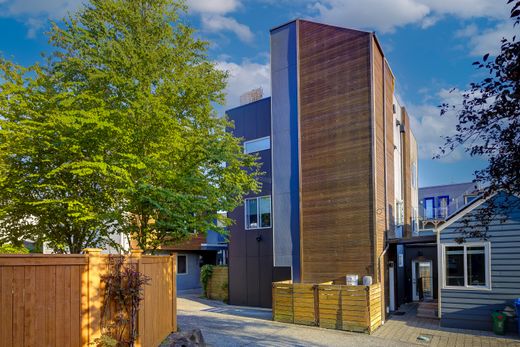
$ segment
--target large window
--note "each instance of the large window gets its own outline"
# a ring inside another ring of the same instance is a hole
[[[185,255],[178,255],[177,258],[177,273],[180,274],[187,274],[187,256]]]
[[[247,154],[261,151],[265,150],[270,149],[270,136],[260,138],[244,142],[244,152]]]
[[[262,196],[264,197],[251,198],[245,200],[245,223],[246,229],[252,229],[267,228],[271,227],[271,196]]]
[[[490,258],[489,243],[468,243],[463,245],[453,244],[443,245],[444,281],[444,288],[469,289],[490,289]]]

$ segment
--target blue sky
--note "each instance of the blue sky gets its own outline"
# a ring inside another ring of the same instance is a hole
[[[346,27],[375,31],[379,37],[397,81],[397,94],[412,116],[412,127],[418,141],[420,154],[419,173],[421,186],[471,181],[473,170],[483,167],[484,161],[470,158],[460,149],[440,160],[431,159],[443,142],[441,137],[451,134],[457,121],[451,113],[441,119],[437,105],[443,102],[460,103],[460,95],[470,82],[482,78],[482,73],[474,69],[471,63],[484,54],[497,52],[501,37],[512,37],[515,30],[508,18],[509,9],[504,0],[243,0],[187,0],[190,9],[185,19],[198,30],[198,36],[211,42],[209,54],[219,67],[230,72],[226,108],[238,105],[239,95],[253,88],[262,87],[266,96],[270,95],[269,76],[269,29],[296,18],[303,18]],[[82,0],[0,0],[0,32],[4,33],[0,41],[2,55],[26,66],[40,59],[39,53],[50,49],[44,34],[49,19],[57,19],[80,6]]]

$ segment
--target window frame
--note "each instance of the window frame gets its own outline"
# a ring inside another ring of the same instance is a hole
[[[189,258],[187,254],[177,254],[177,259],[176,269],[177,275],[187,275],[189,271],[188,270],[188,258]],[[179,265],[179,257],[182,257],[180,256],[185,257],[186,261],[185,262],[185,272],[181,273],[178,271]]]
[[[272,212],[272,199],[271,195],[264,195],[260,196],[247,198],[244,199],[244,224],[245,230],[249,230],[266,229],[272,228],[273,223],[272,218],[273,213]],[[257,211],[258,225],[260,225],[260,199],[265,197],[269,197],[270,203],[270,226],[266,227],[260,227],[260,226],[252,228],[248,227],[247,208],[247,201],[250,200],[257,200]]]
[[[270,136],[265,136],[263,137],[257,138],[249,140],[243,142],[243,149],[245,154],[251,154],[260,152],[271,149],[271,141]],[[259,142],[263,140],[267,140],[269,144],[268,148],[266,148],[254,151],[248,152],[246,149],[246,144],[250,143]]]
[[[441,266],[442,274],[442,290],[466,290],[470,291],[474,290],[481,291],[492,291],[491,276],[491,242],[468,242],[461,244],[454,242],[449,243],[442,243],[442,268]],[[467,260],[467,247],[484,247],[485,265],[485,270],[486,286],[480,286],[468,285]],[[447,272],[446,247],[463,247],[464,275],[464,286],[451,286],[446,284]]]

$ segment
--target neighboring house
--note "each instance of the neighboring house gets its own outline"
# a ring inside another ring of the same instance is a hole
[[[232,304],[271,307],[271,281],[290,279],[295,282],[318,283],[352,274],[372,276],[374,282],[384,283],[384,295],[388,306],[396,292],[389,293],[388,243],[390,239],[410,238],[417,229],[418,214],[417,181],[417,146],[411,130],[409,117],[394,95],[395,80],[376,37],[373,33],[326,25],[303,20],[296,20],[271,30],[271,96],[230,110],[226,113],[235,124],[234,135],[245,138],[244,151],[258,154],[263,167],[262,192],[246,197],[245,205],[227,214],[237,222],[230,229],[229,264],[229,299]]]
[[[462,209],[447,219],[445,223],[436,229],[440,263],[439,268],[440,294],[439,307],[439,315],[442,326],[471,329],[491,330],[492,326],[491,313],[495,310],[502,310],[507,306],[514,307],[513,300],[520,297],[520,197],[510,197],[508,201],[512,207],[507,211],[500,211],[489,226],[486,240],[480,239],[468,238],[462,243],[457,243],[457,238],[462,236],[463,220],[469,219],[473,223],[477,223],[475,217],[487,204],[487,200],[480,198],[475,199]],[[506,196],[501,193],[490,198],[496,200],[503,201]],[[510,329],[515,329],[514,325],[512,321]]]
[[[425,187],[419,189],[420,219],[420,223],[419,228],[424,231],[429,230],[432,232],[435,227],[441,224],[451,215],[478,197],[480,190],[480,184],[473,182],[467,182],[463,183]]]
[[[201,289],[200,276],[200,267],[206,264],[217,265],[227,265],[227,242],[225,237],[213,231],[208,231],[206,235],[202,235],[196,236],[186,242],[176,245],[160,247],[160,253],[170,253],[175,252],[177,255],[177,290]]]
[[[409,302],[422,302],[419,308],[419,315],[433,317],[437,315],[437,304],[439,283],[438,278],[438,253],[436,239],[433,227],[441,225],[454,213],[478,197],[479,192],[478,185],[472,182],[452,184],[419,188],[418,193],[418,209],[418,213],[413,209],[416,217],[412,223],[413,230],[410,237],[400,239],[390,240],[391,245],[395,244],[395,257],[393,264],[395,275],[396,306],[390,304],[390,308],[398,308],[401,304]],[[391,258],[394,254],[394,250],[392,246],[389,251]],[[411,185],[416,186],[416,182]]]

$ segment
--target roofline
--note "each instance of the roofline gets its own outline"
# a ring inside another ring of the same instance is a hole
[[[301,22],[306,22],[323,25],[336,28],[348,30],[356,31],[368,34],[372,34],[374,32],[364,30],[347,27],[343,27],[338,25],[334,25],[314,20],[305,19],[301,18],[298,18],[291,20],[280,25],[278,25],[270,29],[270,33],[271,32],[280,28],[288,25],[294,22],[300,21]]]
[[[419,189],[435,188],[442,187],[452,186],[459,185],[475,183],[477,182],[469,181],[471,182],[465,182],[455,183],[447,184],[435,185],[431,186],[419,187]]]
[[[232,108],[225,110],[226,115],[228,111],[232,111],[249,105],[262,101],[266,100],[271,98],[271,96],[267,96],[260,99],[242,105],[236,106]]]

